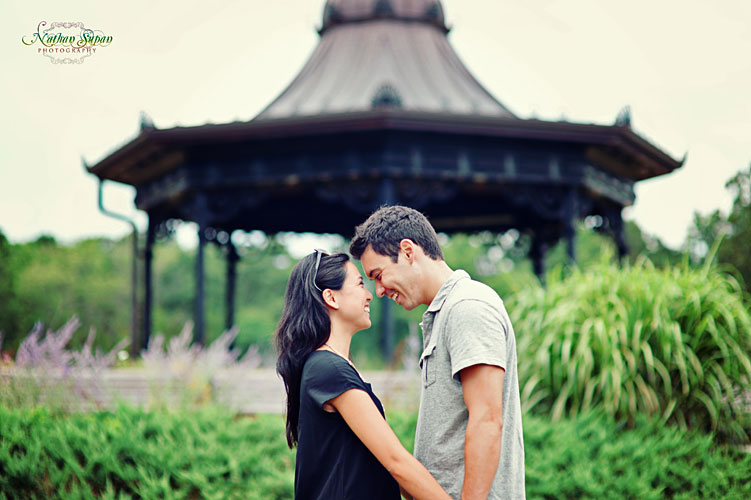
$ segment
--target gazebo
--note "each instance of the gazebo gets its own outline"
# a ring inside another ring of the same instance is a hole
[[[152,282],[152,250],[158,231],[168,231],[175,219],[197,222],[199,240],[196,265],[195,341],[204,342],[204,246],[210,240],[227,248],[227,325],[233,324],[234,280],[237,255],[230,237],[234,231],[338,233],[347,236],[374,209],[385,203],[403,203],[425,212],[438,231],[449,233],[517,229],[531,235],[531,254],[536,272],[541,273],[545,249],[561,239],[567,239],[569,255],[574,258],[575,223],[586,216],[599,216],[614,237],[620,252],[626,252],[621,211],[634,202],[634,183],[671,172],[683,165],[633,131],[625,114],[613,126],[518,118],[486,90],[465,67],[449,43],[443,9],[440,0],[330,0],[325,4],[318,46],[290,85],[254,119],[244,122],[158,129],[144,119],[138,136],[86,170],[101,180],[111,180],[136,187],[136,207],[148,214],[144,259],[143,335],[138,345],[145,346],[151,334]],[[391,350],[389,307],[384,306],[384,350]]]

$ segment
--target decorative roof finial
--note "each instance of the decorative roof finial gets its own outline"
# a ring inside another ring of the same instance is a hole
[[[390,0],[377,0],[373,8],[373,14],[376,16],[391,16],[394,14],[394,10],[391,4]]]
[[[156,128],[151,117],[144,111],[140,111],[140,126],[141,130],[152,130]]]
[[[631,127],[631,110],[630,105],[625,105],[619,112],[616,117],[615,122],[615,126],[620,126]]]
[[[396,108],[402,108],[402,100],[397,89],[392,85],[388,83],[383,83],[376,91],[371,101],[371,106],[373,109]]]
[[[432,25],[446,34],[449,30],[445,23],[443,10],[440,0],[327,0],[324,6],[322,24],[318,31],[319,35],[323,35],[328,29],[338,25],[388,19],[398,21],[406,21]]]

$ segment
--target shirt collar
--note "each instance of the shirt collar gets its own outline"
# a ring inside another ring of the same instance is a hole
[[[457,268],[443,284],[428,307],[425,313],[431,313],[439,311],[442,307],[451,291],[458,281],[462,279],[470,279],[470,275],[465,271]]]

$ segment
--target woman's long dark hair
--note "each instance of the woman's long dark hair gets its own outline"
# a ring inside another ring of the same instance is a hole
[[[345,263],[350,260],[348,254],[340,253],[329,255],[323,253],[316,275],[315,270],[317,251],[300,260],[292,269],[286,290],[284,307],[275,335],[277,358],[276,370],[284,382],[287,398],[286,435],[289,447],[293,447],[297,444],[300,401],[300,388],[303,365],[307,356],[326,342],[330,334],[330,320],[327,308],[321,293],[315,285],[322,289],[340,290],[346,277]]]

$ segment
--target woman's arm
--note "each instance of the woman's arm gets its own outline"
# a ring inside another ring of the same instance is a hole
[[[404,448],[367,393],[358,389],[350,389],[330,401],[348,425],[357,436],[397,481],[404,490],[413,496],[415,500],[452,500],[426,468]]]

